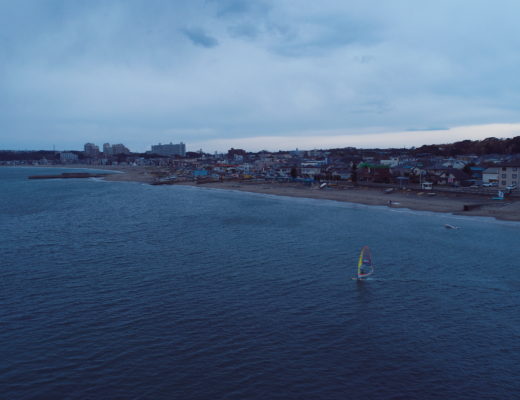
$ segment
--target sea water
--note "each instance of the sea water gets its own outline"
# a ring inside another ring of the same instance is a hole
[[[7,399],[488,399],[515,399],[520,394],[520,224],[487,219],[390,209],[319,200],[292,198],[182,186],[155,186],[90,179],[28,180],[27,175],[49,173],[49,169],[1,168],[0,173],[0,397]],[[372,279],[362,282],[353,281],[359,250],[370,245],[376,269]],[[457,230],[444,229],[446,223],[461,227]]]

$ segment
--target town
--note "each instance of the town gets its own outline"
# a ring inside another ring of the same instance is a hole
[[[418,148],[388,149],[359,149],[351,147],[325,150],[262,151],[254,153],[239,149],[231,148],[224,154],[209,154],[202,151],[187,152],[185,143],[152,145],[150,150],[145,153],[133,153],[123,144],[104,144],[101,151],[94,143],[85,143],[83,151],[0,151],[0,165],[9,166],[37,165],[98,166],[125,166],[154,167],[154,184],[171,184],[190,181],[199,183],[238,180],[292,182],[301,182],[308,185],[333,186],[349,183],[403,188],[412,187],[426,191],[437,190],[454,190],[461,189],[485,193],[500,190],[507,194],[516,193],[520,178],[520,136],[510,139],[489,138],[482,141],[466,141],[443,145],[425,145]]]

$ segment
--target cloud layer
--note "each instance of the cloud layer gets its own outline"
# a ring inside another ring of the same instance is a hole
[[[410,0],[349,2],[328,0],[317,3],[286,0],[268,1],[225,0],[165,1],[107,1],[67,2],[52,0],[10,2],[0,0],[0,53],[6,56],[0,64],[0,148],[80,148],[84,142],[123,142],[135,151],[143,151],[156,142],[184,141],[190,149],[221,150],[234,143],[252,146],[247,150],[288,148],[325,147],[333,136],[338,146],[374,146],[384,132],[395,146],[417,145],[416,140],[436,140],[439,136],[426,136],[429,128],[474,126],[475,138],[482,134],[477,125],[503,124],[511,129],[499,131],[506,136],[518,135],[520,83],[517,77],[520,61],[520,29],[515,17],[520,9],[517,1],[454,1],[418,2]],[[458,140],[467,128],[449,129],[445,141]]]

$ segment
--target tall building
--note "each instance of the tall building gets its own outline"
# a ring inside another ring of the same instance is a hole
[[[99,151],[99,147],[96,145],[92,143],[86,143],[84,146],[84,152],[87,157],[98,157],[100,152]]]
[[[112,146],[108,143],[104,143],[103,146],[103,152],[105,156],[109,156],[113,154]]]
[[[130,152],[130,151],[127,147],[122,144],[115,144],[111,146],[112,153],[113,155],[122,154],[129,154]]]
[[[159,143],[158,145],[151,145],[151,153],[164,156],[172,156],[177,155],[185,157],[186,151],[185,144],[182,142],[178,144],[169,143],[171,144],[163,144]]]

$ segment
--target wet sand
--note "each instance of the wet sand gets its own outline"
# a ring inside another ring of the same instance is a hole
[[[446,193],[438,192],[435,196],[431,196],[424,192],[397,190],[390,194],[385,193],[384,189],[353,186],[338,188],[325,188],[311,187],[298,183],[255,182],[247,181],[226,181],[200,184],[193,182],[183,182],[174,184],[226,190],[235,190],[283,196],[312,198],[356,203],[368,205],[388,206],[394,208],[406,208],[414,210],[457,214],[471,216],[493,217],[501,220],[520,221],[520,197],[511,198],[501,201],[484,196],[461,193]],[[102,179],[110,181],[119,181],[151,183],[161,174],[168,174],[166,169],[158,167],[106,166],[72,165],[74,166],[53,166],[61,168],[85,168],[112,171],[117,173],[109,174]],[[468,211],[464,211],[464,206],[476,207]]]
[[[520,200],[495,201],[487,197],[474,195],[460,194],[438,194],[431,196],[423,192],[397,190],[389,194],[380,188],[352,187],[340,189],[330,188],[323,189],[306,187],[302,185],[290,183],[258,183],[236,182],[224,182],[222,183],[209,183],[197,186],[208,188],[225,189],[294,197],[301,197],[348,202],[370,205],[386,206],[394,208],[404,208],[421,211],[428,211],[476,216],[491,217],[503,220],[520,221]],[[464,206],[476,207],[469,211],[464,211]]]

